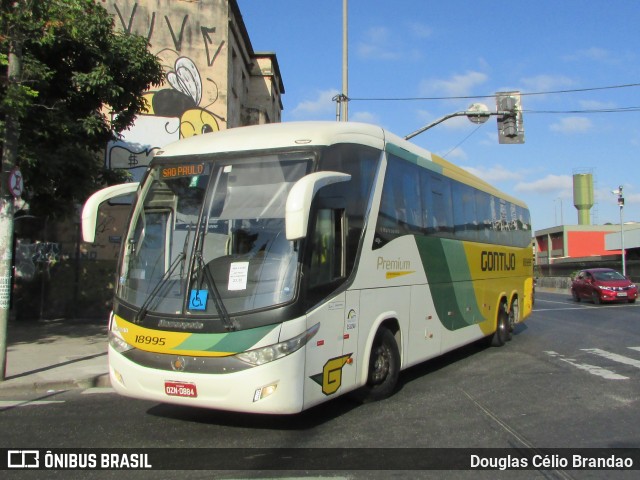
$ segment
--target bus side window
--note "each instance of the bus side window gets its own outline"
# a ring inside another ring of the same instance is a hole
[[[170,260],[167,256],[169,252],[167,251],[164,239],[168,238],[167,229],[171,222],[171,212],[162,210],[144,212],[136,226],[136,233],[129,241],[131,259],[130,272],[131,278],[150,282],[160,279],[165,271]]]
[[[311,289],[326,285],[344,277],[345,273],[343,244],[344,230],[344,210],[326,209],[318,209],[312,239],[311,258],[309,276],[309,288]]]
[[[453,222],[451,190],[450,180],[441,175],[431,172],[427,172],[425,176],[429,179],[423,178],[423,188],[430,188],[423,195],[423,209],[427,211],[427,224],[425,225],[427,234],[447,237],[451,235],[453,231]]]

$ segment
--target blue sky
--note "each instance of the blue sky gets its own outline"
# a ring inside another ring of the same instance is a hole
[[[529,205],[535,231],[564,223],[577,225],[577,212],[572,201],[572,174],[594,173],[596,204],[592,212],[592,223],[620,223],[616,196],[610,192],[622,184],[625,198],[624,221],[640,221],[640,86],[601,88],[640,84],[640,1],[565,0],[509,1],[349,0],[349,121],[376,123],[399,135],[405,135],[449,113],[466,110],[471,103],[482,102],[495,111],[494,98],[453,99],[449,97],[492,95],[496,92],[518,90],[527,95],[522,97],[526,143],[522,145],[499,145],[495,116],[479,128],[463,117],[451,119],[413,138],[413,142],[475,173]],[[276,52],[285,86],[283,120],[335,120],[336,105],[330,99],[342,90],[342,0],[237,0],[255,52]],[[399,101],[383,100],[412,97],[434,97],[438,100]],[[537,93],[598,88],[586,91],[532,95]],[[615,113],[588,113],[596,110],[611,110]]]

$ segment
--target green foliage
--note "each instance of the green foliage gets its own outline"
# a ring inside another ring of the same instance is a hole
[[[149,87],[159,85],[163,77],[162,69],[156,57],[149,53],[145,38],[115,31],[112,18],[100,4],[92,0],[0,0],[0,135],[4,135],[5,118],[9,113],[20,121],[20,137],[19,166],[23,172],[29,203],[34,214],[55,217],[71,213],[77,203],[83,202],[91,192],[104,185],[123,180],[117,173],[105,171],[103,153],[108,141],[115,138],[118,133],[132,124],[137,114],[144,106],[142,95]],[[17,83],[11,84],[7,81],[8,54],[12,45],[22,46],[22,74]]]

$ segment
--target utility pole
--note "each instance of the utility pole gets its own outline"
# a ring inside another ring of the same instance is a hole
[[[342,77],[341,113],[341,117],[342,121],[348,121],[348,0],[343,0],[343,34]]]
[[[0,179],[0,381],[4,381],[6,372],[7,332],[11,297],[14,220],[14,190],[16,178],[16,163],[18,150],[19,130],[19,120],[13,111],[7,111],[5,118],[5,129],[2,148],[2,169]],[[22,40],[14,33],[11,38],[9,44],[7,75],[7,88],[6,93],[9,97],[19,86],[22,70]]]

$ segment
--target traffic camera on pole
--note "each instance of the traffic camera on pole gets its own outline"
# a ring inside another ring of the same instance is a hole
[[[520,94],[519,92],[498,92],[496,95],[496,103],[498,115],[497,122],[500,144],[520,144],[524,143],[524,130]]]
[[[495,112],[490,112],[485,105],[477,103],[471,105],[468,110],[456,112],[446,115],[415,131],[405,136],[404,139],[408,140],[450,118],[461,116],[466,116],[472,123],[481,124],[485,123],[491,116],[497,116],[497,121],[499,137],[499,143],[504,144],[524,144],[524,131],[523,120],[520,96],[520,92],[516,91],[511,92],[497,92],[495,96],[497,108]],[[338,96],[333,99],[338,101]]]

